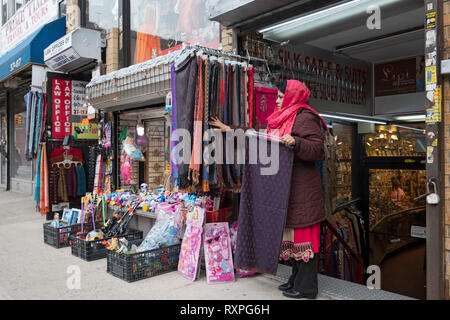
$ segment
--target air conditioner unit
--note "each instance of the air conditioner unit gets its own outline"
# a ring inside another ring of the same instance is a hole
[[[78,28],[53,43],[44,50],[44,60],[46,65],[54,71],[59,71],[68,73],[76,71],[98,60],[101,60],[101,48],[102,44],[101,39],[101,31],[83,28]]]

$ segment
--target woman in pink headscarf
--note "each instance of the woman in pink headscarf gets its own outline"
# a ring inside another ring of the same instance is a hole
[[[324,140],[324,134],[328,128],[325,122],[316,111],[307,104],[310,97],[310,90],[302,82],[295,80],[290,80],[279,85],[278,90],[277,108],[272,115],[268,118],[267,133],[279,137],[282,143],[293,148],[295,154],[287,219],[281,247],[280,259],[293,260],[293,271],[288,283],[279,286],[285,296],[293,298],[304,298],[315,299],[318,293],[317,267],[320,242],[320,223],[325,220],[324,200],[321,177],[317,164],[324,156],[323,144]],[[232,129],[214,118],[210,124],[217,127],[223,132]]]

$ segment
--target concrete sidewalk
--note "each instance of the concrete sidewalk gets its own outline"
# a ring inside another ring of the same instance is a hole
[[[234,283],[226,284],[208,285],[204,271],[200,274],[200,281],[190,282],[175,272],[162,275],[132,283],[128,283],[111,275],[106,272],[106,259],[90,262],[86,262],[71,255],[71,248],[56,249],[43,243],[43,224],[46,219],[35,212],[35,204],[31,197],[9,192],[0,192],[0,299],[57,299],[68,300],[101,299],[116,300],[166,299],[175,300],[181,299],[192,300],[287,300],[277,288],[280,282],[263,276],[257,276],[243,279],[237,278]],[[68,290],[67,282],[71,274],[67,273],[69,266],[78,266],[81,271],[81,289]],[[332,299],[325,295],[320,295],[318,299],[327,300]]]

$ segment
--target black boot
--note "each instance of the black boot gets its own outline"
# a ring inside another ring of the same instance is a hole
[[[300,299],[305,298],[312,299],[316,299],[318,293],[318,289],[317,266],[318,259],[316,256],[312,259],[311,259],[306,263],[301,260],[296,262],[297,266],[297,276],[295,277],[294,286],[289,290],[283,292],[283,295],[292,298]]]
[[[317,294],[306,295],[296,291],[292,288],[292,289],[284,291],[283,294],[285,296],[290,298],[301,299],[307,298],[308,299],[314,300],[317,298]]]
[[[298,265],[296,261],[294,260],[293,266],[292,269],[292,273],[287,283],[283,284],[278,287],[279,290],[284,291],[289,290],[293,288],[298,271]]]

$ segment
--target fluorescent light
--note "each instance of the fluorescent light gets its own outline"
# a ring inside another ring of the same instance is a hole
[[[353,14],[366,12],[369,5],[372,4],[382,7],[381,6],[389,4],[400,0],[380,0],[376,1],[372,0],[354,0],[337,5],[303,16],[268,27],[258,30],[259,33],[273,32],[277,28],[276,32],[291,28],[297,28],[303,25],[312,24],[319,24],[321,25],[338,21],[341,19],[349,17]],[[343,16],[339,16],[340,13]]]
[[[366,119],[356,118],[351,117],[334,115],[326,114],[321,114],[319,115],[325,118],[337,119],[350,121],[359,122],[371,123],[376,124],[385,125],[388,123],[386,122],[385,122],[377,120],[370,120]]]
[[[402,116],[394,117],[395,120],[402,121],[425,121],[426,119],[426,115],[422,114],[424,115],[412,115]]]

